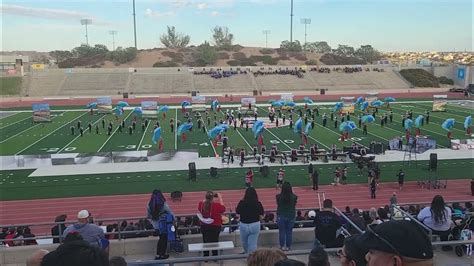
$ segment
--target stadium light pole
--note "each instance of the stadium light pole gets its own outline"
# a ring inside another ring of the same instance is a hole
[[[263,30],[263,33],[265,36],[266,45],[265,48],[268,48],[268,35],[272,32],[269,30]]]
[[[92,24],[92,20],[90,19],[81,19],[80,22],[82,23],[80,24],[85,26],[85,30],[86,44],[89,45],[88,40],[88,25]]]
[[[133,16],[134,32],[134,39],[135,49],[137,49],[137,42],[136,27],[136,19],[135,4],[135,0],[133,0]]]
[[[112,30],[111,31],[110,29],[109,34],[112,35],[113,46],[113,50],[115,50],[115,35],[117,35],[118,31]]]
[[[302,25],[303,23],[305,27],[305,38],[304,43],[306,46],[307,40],[307,25],[311,24],[311,19],[309,18],[302,18],[301,21]]]
[[[293,0],[291,0],[291,6],[290,21],[290,43],[292,43],[292,39],[293,31],[292,33],[293,23]]]

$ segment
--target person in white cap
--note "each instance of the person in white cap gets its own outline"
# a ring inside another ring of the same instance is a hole
[[[63,239],[70,233],[76,232],[80,234],[85,241],[94,246],[99,246],[105,249],[101,242],[105,239],[104,232],[100,227],[94,224],[89,223],[89,219],[90,213],[86,210],[82,210],[78,212],[77,219],[79,220],[74,224],[67,227],[63,234]]]

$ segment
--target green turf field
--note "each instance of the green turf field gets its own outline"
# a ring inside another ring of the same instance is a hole
[[[47,177],[28,177],[33,170],[0,171],[0,200],[32,199],[83,196],[149,193],[152,188],[160,187],[164,192],[181,191],[196,191],[238,189],[244,188],[244,178],[247,167],[241,168],[231,168],[219,169],[217,178],[210,177],[209,170],[197,170],[197,182],[189,182],[187,170],[177,171],[146,172],[132,173],[117,173],[89,175],[70,175]],[[428,161],[419,161],[408,166],[402,162],[380,163],[381,175],[381,182],[395,181],[399,169],[403,168],[406,174],[406,181],[423,180],[430,177],[436,177],[442,179],[466,179],[474,178],[473,161],[468,159],[461,160],[446,160],[438,161],[438,172],[428,172]],[[291,182],[293,186],[307,186],[311,183],[308,178],[307,165],[301,166],[285,166],[286,175],[285,180]],[[271,171],[268,177],[263,177],[255,167],[254,186],[258,188],[271,187],[275,186],[275,176],[280,166],[271,166]],[[331,184],[335,167],[340,167],[346,164],[321,165],[317,166],[320,172],[320,184]],[[358,171],[353,163],[348,163],[348,183],[362,183],[367,182],[366,170],[362,175],[358,175]]]
[[[157,146],[152,144],[152,135],[156,121],[160,123],[165,151],[184,150],[191,150],[198,151],[201,157],[213,156],[221,150],[218,146],[215,150],[205,132],[214,126],[214,116],[218,120],[223,117],[223,113],[210,113],[211,123],[203,130],[198,130],[196,125],[193,132],[187,132],[187,139],[184,143],[175,134],[170,132],[170,119],[184,121],[180,110],[170,109],[165,120],[160,116],[158,120],[151,120],[150,124],[142,130],[143,119],[136,119],[136,128],[130,136],[128,129],[135,116],[128,110],[119,119],[125,121],[125,128],[122,132],[118,131],[118,122],[113,114],[90,114],[86,111],[69,110],[53,111],[53,118],[51,123],[33,124],[30,112],[19,112],[0,119],[0,155],[75,153],[88,153],[122,151],[157,150]],[[401,124],[401,114],[410,109],[414,111],[414,118],[431,108],[432,103],[427,101],[414,103],[399,103],[391,105],[394,115],[394,121],[382,128],[377,117],[376,122],[368,126],[368,135],[364,136],[361,129],[357,129],[351,133],[352,140],[367,145],[374,140],[386,143],[392,138],[404,135],[404,130]],[[455,139],[463,139],[469,137],[464,134],[463,123],[465,117],[471,114],[472,110],[458,105],[450,104],[447,108],[447,112],[431,112],[430,124],[425,124],[421,131],[423,135],[428,135],[436,140],[438,147],[445,148],[450,146],[450,142],[446,137],[446,131],[441,128],[442,122],[448,118],[456,118],[456,124],[452,134]],[[321,115],[325,113],[330,113],[332,106],[322,106],[320,110],[320,116],[316,118],[315,128],[310,132],[308,140],[310,144],[317,143],[320,147],[328,148],[334,143],[340,148],[345,145],[350,145],[350,142],[342,143],[338,141],[340,134],[339,129],[334,127],[334,123],[328,119],[327,127],[323,127]],[[301,141],[300,136],[288,128],[288,118],[285,127],[280,119],[280,127],[265,129],[263,134],[265,145],[276,144],[280,150],[288,150],[299,145]],[[227,133],[230,145],[237,149],[243,148],[249,151],[257,142],[252,134],[251,127],[248,131],[244,128],[230,128]],[[106,123],[113,122],[113,129],[111,136],[107,135],[106,129],[101,127],[103,119]],[[85,131],[84,136],[78,136],[77,121],[81,121],[81,125]],[[258,111],[260,117],[267,117],[267,109],[259,107]],[[357,117],[361,112],[357,111],[350,119],[357,122]],[[88,131],[87,127],[90,122],[93,131]],[[380,109],[379,116],[388,111]],[[75,127],[74,135],[71,134],[71,127]],[[99,126],[99,134],[95,130],[95,126]],[[196,124],[196,119],[192,121]]]

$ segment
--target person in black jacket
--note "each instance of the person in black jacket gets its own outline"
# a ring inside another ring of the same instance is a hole
[[[339,229],[342,225],[340,217],[334,213],[333,205],[332,200],[326,199],[323,203],[323,208],[315,218],[314,220],[315,230],[315,244],[323,245],[327,248],[336,247],[341,247],[343,244],[344,238],[343,234],[338,236],[336,234]]]
[[[65,220],[66,222],[67,216],[66,214],[63,214],[56,217],[54,222],[57,223],[54,227],[51,228],[51,234],[54,238],[53,239],[53,243],[59,243],[61,242],[59,237],[62,235],[67,226],[64,224]]]
[[[239,202],[236,209],[236,213],[240,215],[240,235],[242,243],[244,249],[244,253],[249,254],[253,252],[257,249],[257,244],[261,226],[260,221],[264,214],[264,210],[262,205],[258,198],[256,191],[252,186],[246,189],[244,198]]]

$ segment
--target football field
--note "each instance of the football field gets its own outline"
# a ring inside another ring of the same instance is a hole
[[[203,114],[205,128],[197,129],[197,119],[191,115],[194,126],[192,132],[186,132],[187,139],[183,143],[180,137],[171,131],[171,123],[176,130],[177,121],[186,122],[180,109],[171,107],[165,118],[160,115],[155,119],[150,119],[148,125],[144,126],[144,119],[135,116],[131,110],[127,110],[118,118],[113,114],[91,114],[86,110],[70,109],[52,111],[52,121],[45,123],[33,123],[31,111],[17,111],[10,113],[4,113],[0,121],[0,155],[26,155],[72,153],[91,153],[152,150],[157,153],[159,147],[151,142],[155,125],[159,123],[162,129],[163,151],[176,151],[180,150],[197,151],[201,157],[214,156],[222,149],[213,146],[207,135],[207,131],[223,118],[227,108],[223,107],[220,112],[211,112],[209,116],[210,120],[209,126]],[[334,144],[339,148],[343,146],[349,146],[352,140],[367,146],[372,141],[378,141],[387,144],[390,139],[406,135],[401,123],[402,115],[409,110],[413,110],[413,119],[431,109],[432,101],[424,102],[401,102],[391,104],[393,115],[393,122],[382,127],[380,123],[380,114],[387,113],[387,109],[381,108],[374,123],[368,125],[368,135],[363,135],[361,128],[354,129],[347,143],[338,141],[340,134],[339,129],[329,117],[333,105],[318,105],[320,115],[316,117],[314,129],[310,131],[308,138],[309,144],[317,144],[321,147],[328,149]],[[421,129],[422,135],[428,136],[435,139],[439,148],[450,148],[450,141],[446,138],[447,132],[440,126],[447,118],[454,118],[456,122],[452,131],[454,139],[472,138],[465,135],[463,124],[465,117],[472,113],[472,109],[455,104],[448,104],[446,112],[430,112],[430,123],[424,125]],[[276,144],[280,150],[288,150],[296,147],[302,142],[300,136],[289,128],[288,113],[285,126],[280,118],[279,126],[265,122],[266,127],[263,133],[264,144],[268,146]],[[240,127],[240,121],[235,130],[232,125],[226,133],[229,139],[229,145],[237,150],[243,148],[248,151],[257,143],[250,126],[248,131],[245,126]],[[258,117],[267,120],[268,110],[266,106],[258,106]],[[356,113],[351,116],[351,120],[357,124],[358,116],[363,113],[356,108]],[[328,114],[328,123],[325,128],[322,124],[322,113]],[[111,135],[107,134],[107,126],[110,122],[114,126]],[[81,136],[77,125],[79,121],[85,133]],[[134,120],[137,126],[130,134],[129,129]],[[118,126],[123,119],[125,126],[121,132]],[[87,129],[90,123],[92,130]],[[294,114],[294,121],[298,116]],[[296,109],[303,108],[299,105]],[[416,133],[413,128],[412,134]]]

